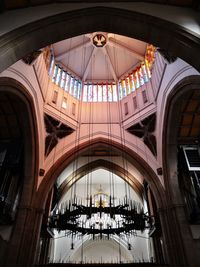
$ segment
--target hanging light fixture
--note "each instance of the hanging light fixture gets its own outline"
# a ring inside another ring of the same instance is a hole
[[[128,177],[126,177],[127,173],[127,162],[124,161],[125,157],[124,153],[125,141],[124,131],[120,127],[120,131],[124,174],[125,192],[126,192],[124,199],[115,199],[114,192],[114,187],[113,176],[110,180],[111,186],[110,195],[104,192],[101,186],[98,191],[92,194],[91,189],[91,180],[88,171],[87,182],[87,202],[83,203],[81,198],[76,197],[76,177],[78,165],[78,152],[74,153],[76,157],[73,166],[73,172],[75,175],[72,181],[71,192],[71,198],[64,207],[54,210],[49,220],[49,227],[56,229],[59,231],[69,231],[72,237],[71,248],[72,250],[74,247],[73,238],[78,235],[89,235],[93,237],[98,236],[102,239],[105,235],[108,239],[112,236],[117,235],[119,238],[122,233],[124,236],[136,235],[136,231],[141,231],[142,233],[145,229],[150,227],[150,217],[144,213],[142,206],[138,203],[130,199],[130,192],[128,197],[127,189]],[[103,49],[106,39],[104,35],[98,34],[94,36],[93,43],[97,49]],[[93,120],[92,103],[88,103],[90,108],[89,113],[89,145],[91,145],[91,132],[93,132],[92,126]],[[78,151],[80,135],[80,126],[77,131],[75,143],[75,151]],[[108,138],[112,146],[111,127],[109,127],[108,133]],[[119,106],[120,118],[122,122],[122,108],[120,103]],[[91,85],[89,92],[93,94],[93,85]],[[106,91],[108,95],[108,84],[106,84]],[[88,158],[88,165],[90,162],[90,152]],[[131,250],[131,246],[128,242],[128,249]],[[131,89],[125,94],[126,95],[130,93]],[[126,86],[125,81],[123,86]],[[108,105],[110,105],[109,100],[108,101]],[[110,110],[108,113],[110,117]]]

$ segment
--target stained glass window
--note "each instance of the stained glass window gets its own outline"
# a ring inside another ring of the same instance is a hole
[[[78,87],[77,98],[80,99],[81,93],[81,82],[78,82]]]
[[[62,69],[58,67],[58,69],[55,83],[58,85],[60,84],[61,76]]]
[[[70,77],[70,76],[67,72],[66,76],[65,89],[65,91],[69,91]]]
[[[74,77],[71,76],[70,83],[69,92],[72,96],[73,95],[74,83],[74,79],[75,81]]]
[[[54,59],[53,55],[51,55],[50,64],[49,70],[48,73],[49,77],[51,75],[53,70],[54,64]]]
[[[75,79],[74,82],[74,87],[73,96],[76,97],[77,97],[77,93],[78,89],[77,91],[78,87],[78,80]]]
[[[58,65],[55,65],[53,74],[52,81],[55,82],[56,80],[58,69]]]
[[[108,101],[111,102],[113,101],[113,92],[112,85],[110,84],[107,85],[108,95]]]
[[[98,91],[98,102],[102,102],[103,100],[103,85],[97,85]]]
[[[62,72],[61,79],[60,87],[63,88],[64,88],[65,84],[66,71],[65,73],[64,69]]]
[[[117,92],[117,88],[116,84],[112,84],[113,96],[113,101],[115,101],[115,103],[118,99]]]
[[[103,102],[107,102],[107,87],[104,83],[102,87],[103,89]]]
[[[93,86],[93,102],[97,102],[97,86],[95,83]]]
[[[87,100],[88,91],[87,88],[88,90],[87,84],[84,84],[83,91],[83,101],[86,102],[87,102],[88,98]]]

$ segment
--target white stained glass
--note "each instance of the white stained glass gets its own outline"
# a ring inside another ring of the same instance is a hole
[[[147,73],[145,64],[143,64],[142,67],[143,75],[145,84],[147,81],[148,83],[148,74]]]
[[[69,87],[70,81],[71,76],[67,73],[66,74],[66,78],[65,87],[65,91],[69,91]]]
[[[126,84],[125,80],[123,80],[121,81],[122,91],[123,96],[124,98],[127,94],[126,89]]]
[[[81,84],[82,86],[81,82],[78,82],[78,89],[76,90],[78,90],[77,94],[77,98],[80,99],[81,95]]]
[[[129,77],[130,87],[131,92],[134,92],[135,91],[135,87],[133,75],[132,73]]]
[[[78,80],[75,79],[74,84],[74,89],[73,96],[76,97],[77,97],[77,90],[78,84]]]
[[[93,102],[97,102],[97,86],[95,83],[93,86]]]
[[[135,79],[136,85],[135,83],[136,89],[140,87],[140,84],[138,75],[138,71],[137,71],[133,74],[135,74]]]
[[[108,95],[108,101],[111,102],[113,101],[113,94],[112,85],[110,84],[107,85]]]
[[[131,93],[130,85],[130,81],[128,76],[125,80],[126,82],[126,90],[127,94]]]
[[[140,85],[144,85],[144,81],[143,74],[141,66],[139,70],[138,69],[139,81],[140,81]]]
[[[119,83],[118,90],[119,88],[118,92],[119,90],[119,99],[120,101],[123,97],[122,86],[120,81]]]
[[[55,81],[56,85],[59,85],[61,78],[61,74],[62,70],[59,66],[58,68],[57,76],[56,79],[56,83]]]
[[[57,75],[58,67],[58,65],[55,65],[53,74],[52,81],[55,83]]]
[[[63,69],[61,79],[60,87],[64,89],[65,83],[66,73]]]
[[[51,56],[50,65],[48,73],[49,77],[51,75],[54,65],[54,58],[52,54]]]
[[[88,92],[87,93],[88,89],[88,88],[87,84],[84,84],[83,89],[83,101],[86,102],[87,102],[87,98]]]
[[[112,85],[113,95],[113,101],[115,101],[116,102],[118,98],[117,95],[117,88],[116,84],[114,84]]]
[[[72,96],[73,95],[73,91],[74,87],[73,89],[74,85],[74,80],[75,80],[71,75],[70,84],[69,92]]]
[[[92,84],[88,84],[88,102],[93,102],[93,89],[92,86],[93,88]]]
[[[107,85],[103,85],[103,102],[107,102]]]
[[[98,93],[98,102],[102,102],[103,100],[103,85],[97,85]]]

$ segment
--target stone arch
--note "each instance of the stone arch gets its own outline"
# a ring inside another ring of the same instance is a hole
[[[199,90],[200,84],[200,77],[195,75],[184,78],[178,82],[172,90],[167,99],[165,114],[164,118],[163,133],[163,169],[165,180],[166,195],[168,200],[169,205],[173,211],[169,216],[171,222],[169,226],[174,232],[174,236],[176,239],[176,244],[179,248],[178,253],[182,254],[182,261],[181,266],[189,266],[188,262],[193,263],[193,266],[198,266],[199,264],[198,260],[194,260],[197,256],[195,253],[195,249],[191,229],[189,223],[186,217],[185,210],[185,205],[180,191],[178,178],[177,159],[177,154],[178,138],[180,123],[180,118],[183,111],[181,110],[182,106],[182,99],[189,99],[189,94],[196,90]],[[192,253],[189,253],[187,249],[190,245]]]
[[[64,194],[68,191],[72,184],[69,185],[70,181],[76,176],[77,177],[75,181],[72,182],[74,183],[76,182],[84,176],[91,172],[100,168],[110,171],[115,174],[117,175],[129,184],[138,195],[141,199],[143,193],[142,186],[138,180],[129,172],[123,168],[112,162],[106,161],[108,160],[99,159],[91,162],[81,167],[70,175],[67,180],[64,181],[60,186],[62,194]]]
[[[106,31],[124,35],[149,42],[166,50],[181,58],[199,70],[200,70],[200,63],[197,56],[200,49],[200,41],[198,36],[181,26],[164,20],[159,18],[133,11],[123,9],[99,6],[95,7],[85,8],[51,16],[25,25],[2,36],[0,40],[2,44],[0,48],[0,59],[1,65],[0,72],[32,51],[39,49],[57,41],[90,32],[99,31]],[[187,53],[189,49],[191,53]]]
[[[33,100],[31,96],[23,85],[14,79],[10,78],[0,78],[0,99],[5,102],[3,105],[1,101],[1,118],[4,117],[6,123],[0,125],[6,128],[1,128],[1,140],[6,138],[10,139],[18,138],[23,139],[23,167],[22,182],[19,202],[17,210],[17,215],[13,225],[12,233],[5,248],[4,254],[0,260],[6,267],[6,261],[12,258],[14,263],[17,257],[20,262],[20,250],[24,242],[27,242],[27,237],[24,228],[29,220],[33,197],[36,190],[36,185],[39,161],[38,163],[38,146],[37,142],[38,138],[37,131],[37,127],[34,104]]]
[[[158,177],[152,169],[147,162],[130,149],[131,148],[126,147],[125,152],[127,159],[142,173],[149,184],[155,197],[156,202],[158,207],[165,207],[166,203],[165,202],[165,192],[163,187]],[[74,150],[76,149],[72,149],[68,153],[59,158],[48,171],[44,177],[38,189],[35,205],[37,206],[40,205],[40,208],[44,208],[44,205],[46,201],[48,194],[60,173],[64,170],[64,168],[74,160],[74,155],[78,152]],[[78,151],[79,156],[83,151],[85,151],[92,146],[97,144],[99,145],[104,144],[111,145],[107,139],[101,138],[97,138],[91,141],[87,141],[79,146]],[[123,149],[122,146],[123,145],[116,142],[112,142],[113,148],[118,149]]]

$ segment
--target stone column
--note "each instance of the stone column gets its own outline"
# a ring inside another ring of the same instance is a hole
[[[28,267],[33,265],[38,241],[39,240],[40,230],[43,214],[43,210],[37,208],[25,206],[18,207],[19,208],[15,226],[14,227],[6,257],[5,267]]]

